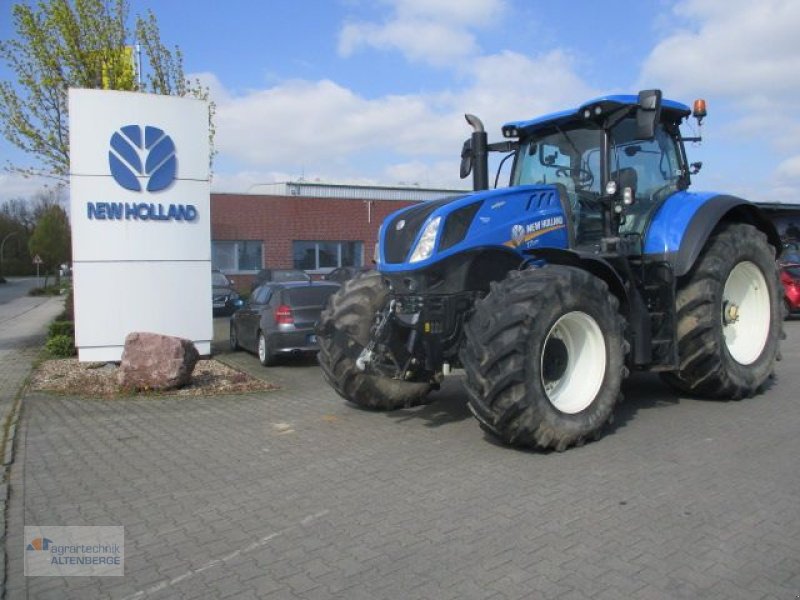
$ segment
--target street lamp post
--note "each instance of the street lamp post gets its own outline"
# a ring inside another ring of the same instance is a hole
[[[5,244],[7,240],[14,236],[18,234],[18,232],[11,232],[5,236],[0,244],[0,283],[6,282],[3,276],[3,268],[2,270],[3,262],[3,253]]]

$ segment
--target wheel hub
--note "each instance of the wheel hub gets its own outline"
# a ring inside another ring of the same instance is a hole
[[[725,326],[735,323],[739,320],[739,306],[733,302],[725,301],[723,305],[723,322]]]

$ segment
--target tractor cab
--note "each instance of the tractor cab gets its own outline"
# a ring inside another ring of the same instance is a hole
[[[516,150],[510,185],[554,185],[568,210],[577,249],[598,250],[603,238],[620,237],[627,240],[626,248],[635,253],[641,253],[641,242],[651,215],[672,193],[689,188],[691,168],[687,163],[679,128],[681,121],[693,112],[685,104],[661,99],[659,91],[653,90],[634,95],[608,96],[589,101],[577,109],[553,114],[528,121],[510,122],[502,128],[508,143],[487,145],[488,151],[512,148]],[[694,113],[700,119],[706,114],[703,107]]]
[[[649,91],[638,95],[609,96],[592,100],[576,110],[549,115],[535,120],[509,123],[502,128],[506,138],[519,137],[519,145],[510,185],[520,185],[534,183],[555,185],[567,200],[578,249],[595,249],[604,237],[621,236],[631,241],[634,251],[641,252],[641,243],[650,215],[670,195],[689,186],[689,171],[679,130],[679,123],[692,112],[686,105],[667,100],[662,101],[658,91]]]

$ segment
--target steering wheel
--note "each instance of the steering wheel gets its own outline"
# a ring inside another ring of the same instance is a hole
[[[586,169],[581,168],[563,167],[556,168],[556,177],[572,177],[572,174],[577,174],[577,183],[585,187],[591,186],[595,177],[592,172]]]

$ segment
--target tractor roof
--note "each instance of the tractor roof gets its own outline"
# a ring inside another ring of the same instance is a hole
[[[604,115],[616,109],[625,106],[638,106],[638,95],[607,95],[587,101],[575,109],[562,111],[523,121],[515,121],[507,123],[502,128],[505,133],[509,129],[515,129],[519,132],[528,132],[543,126],[556,125],[560,126],[573,121],[583,121],[583,111],[588,108],[593,109],[599,106]],[[682,103],[667,99],[662,99],[662,113],[678,122],[692,113],[690,108]]]

